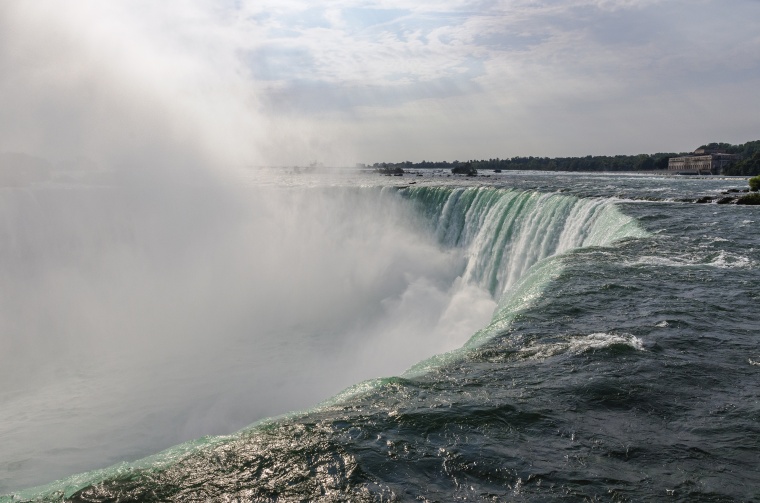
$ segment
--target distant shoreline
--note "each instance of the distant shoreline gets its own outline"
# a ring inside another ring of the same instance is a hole
[[[716,142],[701,146],[693,152],[663,152],[652,154],[620,155],[589,155],[582,157],[550,157],[518,156],[507,158],[472,159],[465,161],[425,161],[415,162],[407,161],[391,163],[387,162],[376,162],[372,164],[359,164],[356,166],[370,168],[383,173],[395,173],[399,171],[437,169],[467,172],[508,171],[517,170],[536,171],[579,172],[624,172],[665,173],[672,172],[669,168],[671,158],[692,156],[696,151],[707,151],[730,154],[737,160],[723,167],[721,175],[738,176],[752,176],[760,174],[760,139],[739,145]]]

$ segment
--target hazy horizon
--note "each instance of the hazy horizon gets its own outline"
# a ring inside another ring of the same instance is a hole
[[[708,141],[742,143],[759,137],[760,109],[755,90],[760,88],[760,3],[755,1],[719,2],[575,0],[571,1],[429,2],[344,0],[317,4],[301,1],[218,2],[187,0],[166,5],[147,2],[48,1],[23,2],[14,0],[0,5],[0,107],[0,151],[26,153],[54,160],[87,157],[103,165],[133,167],[147,163],[180,166],[184,174],[188,166],[267,165],[303,165],[315,161],[341,166],[363,163],[525,156],[574,156],[689,151]]]

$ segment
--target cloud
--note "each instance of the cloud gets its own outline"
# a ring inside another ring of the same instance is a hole
[[[269,39],[265,52],[251,53],[249,60],[267,61],[278,55],[277,71],[266,75],[269,84],[260,95],[269,114],[319,115],[332,120],[341,115],[347,126],[358,122],[367,128],[389,114],[415,123],[418,130],[435,128],[430,110],[447,109],[447,116],[456,117],[461,109],[486,112],[474,119],[488,122],[480,130],[494,145],[506,142],[512,153],[574,154],[574,145],[583,144],[583,151],[630,151],[622,140],[603,147],[593,145],[581,131],[563,138],[509,140],[500,135],[488,134],[486,130],[515,130],[517,119],[534,134],[552,130],[553,117],[572,111],[608,121],[610,108],[624,114],[630,102],[648,103],[654,116],[664,109],[690,110],[676,91],[705,96],[705,100],[720,100],[720,86],[740,79],[745,97],[758,77],[758,23],[741,19],[756,19],[757,4],[743,3],[730,9],[711,1],[687,5],[683,2],[578,0],[570,1],[403,2],[332,2],[328,8],[305,7],[305,3],[291,2],[285,7],[272,8],[261,27],[264,31],[291,30],[287,37]],[[394,147],[412,158],[429,157],[439,144],[417,145],[418,152],[397,143]],[[544,151],[520,151],[520,144],[543,144]],[[460,146],[460,157],[486,155]],[[441,128],[457,128],[461,121],[448,120]],[[710,19],[710,36],[705,36],[705,19]],[[261,12],[271,9],[266,3],[256,3]],[[367,143],[352,136],[348,142]],[[442,136],[452,137],[451,131],[441,131]],[[597,133],[593,127],[586,136]]]
[[[229,1],[183,0],[170,6],[146,2],[80,0],[69,2],[6,2],[0,9],[3,42],[1,50],[3,105],[13,119],[0,123],[3,150],[66,150],[155,151],[159,145],[193,146],[193,156],[262,163],[287,164],[318,158],[328,162],[435,158],[630,152],[633,148],[678,150],[719,138],[736,142],[750,140],[759,126],[755,93],[760,73],[760,3],[739,1],[729,7],[714,0],[696,2],[651,0],[460,0],[443,2],[398,0],[338,0],[327,3],[286,0]],[[648,106],[651,117],[686,112],[686,123],[712,122],[716,126],[689,132],[687,141],[666,125],[637,124],[640,131],[656,129],[661,142],[619,139],[601,145],[594,137],[601,131],[630,129],[608,121],[617,115],[624,123],[632,102]],[[590,129],[543,137],[555,129],[557,115],[592,125]],[[713,102],[724,114],[705,121],[702,109],[691,104]],[[478,130],[477,140],[457,141],[463,121]],[[389,146],[384,142],[412,129],[427,142],[408,139]],[[747,103],[739,110],[726,110],[737,101],[723,94],[728,86]],[[734,120],[733,137],[725,137],[726,114]]]

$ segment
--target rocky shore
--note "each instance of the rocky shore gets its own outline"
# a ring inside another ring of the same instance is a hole
[[[705,196],[698,198],[693,198],[677,199],[681,202],[689,202],[701,204],[711,203],[720,204],[760,205],[760,193],[756,192],[752,192],[748,189],[729,189],[716,196]]]

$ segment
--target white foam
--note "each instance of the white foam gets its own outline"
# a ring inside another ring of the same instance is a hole
[[[753,261],[748,257],[723,251],[722,251],[709,262],[704,265],[708,265],[724,269],[745,268],[751,267],[753,265]]]
[[[639,338],[630,334],[620,334],[595,333],[585,336],[578,336],[570,337],[563,341],[551,343],[545,343],[535,344],[522,349],[519,351],[521,355],[527,358],[538,359],[545,359],[559,354],[568,353],[579,354],[591,351],[595,351],[617,345],[624,345],[640,351],[644,351],[643,341]]]
[[[635,260],[627,262],[626,265],[631,266],[645,265],[652,266],[682,267],[708,266],[723,269],[752,268],[755,265],[753,261],[746,256],[724,251],[720,251],[714,256],[700,256],[698,255],[675,257],[642,256]]]
[[[682,267],[694,265],[696,264],[685,257],[670,257],[648,256],[642,256],[635,260],[626,262],[626,266],[636,266],[643,265],[652,266]]]

